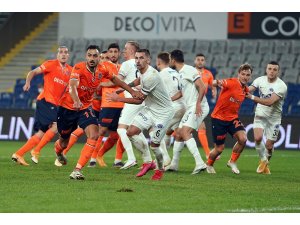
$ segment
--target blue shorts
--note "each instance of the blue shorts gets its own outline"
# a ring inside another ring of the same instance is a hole
[[[122,112],[122,108],[102,108],[99,115],[99,125],[103,126],[101,127],[106,127],[110,130],[112,131],[116,131],[118,127],[119,120],[121,112]]]
[[[46,99],[42,99],[37,101],[36,106],[35,116],[34,129],[36,132],[40,130],[44,132],[45,132],[50,128],[53,123],[57,121],[57,106],[53,104],[46,101],[44,100]]]
[[[92,125],[90,124],[98,125],[98,123],[97,119],[94,114],[92,108],[88,108],[83,110],[77,111],[67,109],[63,107],[59,106],[58,108],[57,117],[57,123],[58,131],[60,135],[63,139],[68,139],[73,131],[77,129],[78,126],[84,130],[87,126]]]
[[[226,135],[228,132],[232,137],[237,131],[241,130],[245,130],[244,126],[239,119],[240,118],[237,118],[231,121],[225,121],[213,118],[211,118],[212,126],[212,134],[214,142],[217,145],[222,145],[225,143]]]

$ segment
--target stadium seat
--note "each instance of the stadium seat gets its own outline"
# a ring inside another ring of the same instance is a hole
[[[195,54],[193,53],[187,53],[185,54],[184,55],[184,59],[186,64],[193,66],[194,66],[194,64]]]
[[[70,52],[73,51],[74,40],[71,38],[61,38],[59,41],[59,46],[64,46],[68,47],[68,48]]]
[[[275,40],[274,53],[279,54],[286,54],[290,53],[291,41],[289,40]]]
[[[89,40],[81,38],[79,38],[75,40],[74,43],[73,51],[76,55],[79,52],[85,52],[87,47],[89,43]]]
[[[158,39],[154,40],[152,40],[149,44],[149,48],[150,52],[161,52],[163,50],[164,46],[164,40]]]
[[[196,54],[201,53],[205,55],[209,55],[211,42],[206,40],[196,40],[195,44],[195,48],[194,51]]]
[[[219,68],[217,71],[216,78],[219,79],[224,79],[229,78],[233,76],[232,71],[232,69],[231,68],[223,67],[224,68]]]
[[[227,54],[240,54],[241,52],[243,41],[238,39],[237,40],[233,39],[234,40],[228,40],[227,47]]]
[[[100,50],[103,51],[102,48],[103,50],[103,41],[104,43],[103,39],[97,38],[95,39],[90,39],[89,42],[90,45],[95,45],[99,46]]]
[[[253,81],[257,78],[261,76],[265,75],[265,68],[258,67],[260,68],[254,68],[252,73],[252,77],[251,81]]]
[[[179,48],[185,53],[192,53],[199,54],[196,52],[194,52],[195,42],[195,40],[193,39],[189,40],[180,40],[180,46]]]
[[[216,68],[225,67],[227,67],[228,61],[228,55],[226,54],[217,54],[216,56],[215,54],[212,64],[212,66]]]
[[[260,40],[259,42],[258,49],[258,53],[263,54],[268,54],[273,53],[273,46],[274,44],[272,40]]]
[[[300,54],[300,41],[298,40],[293,40],[291,44],[291,53],[294,54]]]
[[[180,49],[180,44],[179,40],[169,39],[171,40],[165,40],[165,45],[164,43],[163,51],[170,52],[176,49]],[[183,50],[182,48],[181,50]]]
[[[21,93],[16,95],[15,94],[14,104],[14,108],[19,109],[26,109],[30,108],[31,99],[30,98],[29,94],[25,93]]]
[[[137,41],[139,44],[141,48],[149,48],[149,40],[143,39],[138,39]]]
[[[242,104],[239,112],[240,115],[254,115],[254,108],[255,104],[252,100],[248,99],[245,99]]]
[[[216,41],[212,41],[210,51],[211,54],[224,54],[226,51],[227,41],[223,40],[214,40]]]
[[[243,40],[242,51],[243,54],[252,54],[257,53],[258,41],[256,40]]]
[[[285,81],[287,83],[297,83],[298,79],[298,73],[299,73],[298,69],[294,69],[290,68],[286,70],[284,76],[282,77],[283,81]]]
[[[233,68],[237,68],[246,61],[243,59],[245,59],[244,55],[240,54],[234,54],[232,55],[231,55],[229,60],[228,65],[229,66]]]
[[[279,57],[280,56],[274,53],[268,53],[264,55],[263,58],[262,62],[261,63],[261,67],[266,67],[267,64],[271,61],[278,61]]]
[[[259,68],[262,60],[262,58],[261,54],[254,53],[250,53],[252,54],[249,54],[245,61],[246,62],[252,65],[253,68]]]
[[[0,94],[0,108],[11,108],[11,107],[13,103],[13,93],[3,92],[1,93]]]
[[[295,55],[291,54],[282,54],[280,59],[279,62],[280,68],[292,68],[294,64],[296,58]]]

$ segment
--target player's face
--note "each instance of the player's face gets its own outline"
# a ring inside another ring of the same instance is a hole
[[[251,70],[249,69],[247,70],[243,70],[239,72],[238,77],[239,81],[244,85],[248,85],[246,84],[250,81],[251,77]]]
[[[128,43],[126,43],[124,49],[122,53],[123,53],[123,56],[126,60],[129,59],[132,51],[132,48],[130,44]]]
[[[171,58],[170,62],[170,66],[169,64],[170,68],[171,68],[175,70],[176,70],[175,64],[175,60]]]
[[[118,62],[120,55],[120,51],[116,48],[110,48],[108,51],[107,55],[111,62],[116,63]]]
[[[96,49],[89,49],[86,54],[86,60],[89,67],[96,67],[98,65],[99,61],[99,51]]]
[[[197,56],[199,57],[196,57],[194,62],[196,67],[196,68],[201,69],[205,66],[206,60],[205,62],[205,57],[201,56]]]
[[[279,73],[279,66],[277,65],[268,64],[266,70],[267,77],[271,80],[276,79]]]
[[[69,57],[69,52],[67,48],[59,48],[58,51],[57,55],[57,59],[58,59],[60,63],[66,63],[68,61]]]
[[[110,59],[108,55],[108,53],[101,53],[100,56],[100,62],[110,61]]]
[[[137,52],[135,55],[135,62],[138,70],[142,71],[144,69],[150,64],[150,58],[147,56],[146,55],[144,52]]]

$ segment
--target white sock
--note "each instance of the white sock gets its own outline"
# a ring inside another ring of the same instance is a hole
[[[204,162],[201,157],[195,140],[194,138],[190,138],[189,140],[185,141],[186,144],[188,149],[193,156],[195,160],[196,164],[196,165],[200,165],[204,164]]]
[[[135,135],[131,137],[130,138],[130,139],[137,149],[138,150],[142,153],[142,156],[143,162],[147,163],[152,161],[152,158],[149,150],[149,146],[147,140],[143,134],[142,131],[139,135]]]
[[[120,138],[126,152],[127,153],[128,161],[136,161],[136,158],[134,154],[133,149],[131,142],[126,133],[127,132],[125,128],[119,128],[118,127],[117,132]]]
[[[261,160],[263,161],[267,160],[267,158],[265,150],[265,146],[262,140],[259,144],[255,143],[255,148]]]
[[[182,150],[184,146],[184,142],[175,141],[174,143],[173,150],[173,156],[172,160],[171,165],[178,167],[179,166],[179,162],[181,150]]]
[[[115,159],[114,162],[116,164],[122,161],[118,159]]]
[[[268,160],[270,160],[272,156],[272,154],[274,151],[274,146],[271,152],[269,152],[265,147],[264,149],[265,155]]]
[[[157,166],[159,170],[163,170],[163,161],[164,163],[163,155],[159,147],[151,147],[153,146],[150,147],[154,153],[155,157],[156,157],[157,165]]]
[[[160,144],[159,148],[162,154],[164,162],[170,162],[171,160],[170,156],[169,155],[166,147],[166,143],[165,143],[164,139],[163,139]],[[150,132],[149,133],[149,134],[151,138],[154,132],[152,131]]]
[[[91,162],[96,162],[96,159],[95,158],[91,158],[90,161]]]
[[[171,145],[171,135],[165,135],[164,139],[166,146],[167,149],[169,149]]]

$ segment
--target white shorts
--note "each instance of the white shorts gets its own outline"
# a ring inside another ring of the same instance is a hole
[[[255,115],[254,119],[253,128],[260,128],[264,130],[264,133],[267,139],[274,141],[276,141],[278,138],[280,125],[281,123],[281,118],[273,119],[275,118],[268,118]]]
[[[140,105],[129,104],[125,104],[120,116],[119,120],[119,124],[127,125],[128,126],[132,124],[134,118],[137,114],[139,112],[145,107],[144,104]]]
[[[175,107],[175,113],[173,117],[170,122],[170,124],[167,130],[171,129],[171,130],[175,131],[174,130],[179,127],[180,122],[182,118],[185,113],[186,109],[184,108],[178,108],[177,111]]]
[[[132,124],[142,130],[148,130],[153,127],[153,134],[150,138],[152,143],[159,144],[164,137],[169,126],[171,119],[174,115],[174,110],[170,109],[167,114],[162,114],[158,117],[153,114],[148,108],[144,108],[136,115]]]
[[[196,105],[187,108],[185,113],[181,120],[180,125],[179,123],[179,128],[181,128],[184,126],[190,127],[196,130],[197,131],[200,125],[209,113],[209,106],[207,102],[203,104],[201,104],[202,114],[199,118],[195,115]]]

